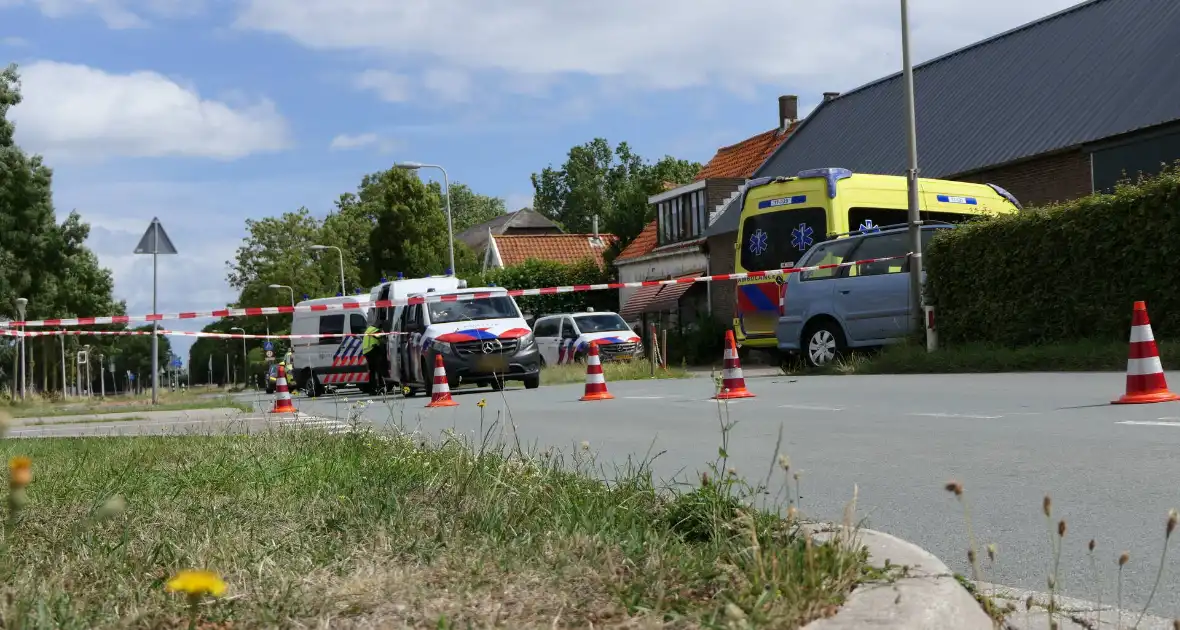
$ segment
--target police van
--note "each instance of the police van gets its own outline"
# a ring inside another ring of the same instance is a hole
[[[361,352],[363,336],[345,336],[351,334],[361,335],[366,330],[368,306],[360,309],[312,311],[303,307],[359,302],[357,296],[338,296],[334,297],[305,300],[298,303],[292,321],[292,335],[327,335],[319,338],[295,338],[291,340],[294,370],[292,377],[295,387],[312,397],[343,387],[356,387],[368,385],[368,372],[367,363]]]
[[[411,396],[420,391],[431,395],[436,357],[442,356],[450,388],[464,384],[474,384],[500,390],[508,380],[522,381],[526,389],[536,389],[540,383],[540,356],[532,331],[515,301],[504,288],[468,288],[429,291],[410,295],[428,297],[433,292],[466,295],[479,292],[480,297],[447,301],[436,301],[400,306],[393,309],[390,342],[392,376]]]
[[[406,278],[399,272],[394,281],[384,281],[373,288],[370,293],[371,304],[386,301],[403,302],[413,295],[450,292],[466,287],[466,281],[452,276],[428,276],[420,278]],[[377,326],[383,333],[395,333],[395,323],[401,312],[401,306],[371,307],[368,312],[368,325]],[[392,368],[398,340],[396,334],[381,339],[380,344],[386,353],[383,377],[387,383],[400,383],[401,379]]]

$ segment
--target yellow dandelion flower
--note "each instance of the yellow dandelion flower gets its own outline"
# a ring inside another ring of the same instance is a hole
[[[196,597],[207,594],[218,598],[225,593],[227,586],[217,573],[206,570],[182,570],[166,583],[167,591],[184,593],[191,597]]]
[[[17,456],[9,459],[10,487],[16,489],[23,488],[31,483],[32,479],[31,464],[30,458],[23,456]]]
[[[486,406],[486,399],[480,399],[480,400],[477,404],[478,407],[482,408]]]

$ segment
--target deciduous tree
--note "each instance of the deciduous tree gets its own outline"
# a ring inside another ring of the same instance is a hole
[[[589,142],[571,148],[564,164],[559,168],[547,167],[531,177],[535,192],[535,209],[562,225],[569,232],[585,233],[590,231],[594,215],[600,217],[600,230],[618,235],[620,249],[636,237],[653,215],[647,201],[648,197],[661,191],[665,182],[678,185],[691,182],[700,168],[700,164],[666,156],[653,164],[645,161],[624,141],[612,148],[607,139],[597,138]]]

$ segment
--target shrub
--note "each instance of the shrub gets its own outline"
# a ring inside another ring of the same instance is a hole
[[[1180,244],[1173,244],[1171,235],[1180,233],[1180,162],[1154,177],[1119,185],[1114,193],[1092,195],[1072,202],[961,226],[937,236],[925,253],[927,264],[926,298],[936,307],[939,336],[946,342],[976,341],[1020,345],[1089,339],[1126,339],[1133,301],[1146,300],[1157,336],[1180,330],[1180,294],[1173,289],[1180,284],[1180,267],[1174,263],[1173,251],[1180,252]]]

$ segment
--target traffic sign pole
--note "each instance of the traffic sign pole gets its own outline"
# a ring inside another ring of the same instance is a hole
[[[134,253],[139,254],[151,254],[153,258],[153,276],[152,309],[153,314],[157,313],[158,275],[158,258],[159,254],[174,255],[178,253],[157,218],[153,218],[152,222],[137,246]],[[158,404],[159,369],[158,344],[158,321],[153,321],[152,328],[151,348],[152,356],[152,405]]]

